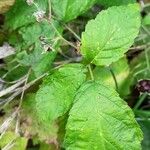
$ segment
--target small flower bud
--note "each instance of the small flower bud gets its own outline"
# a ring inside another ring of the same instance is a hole
[[[34,0],[26,0],[26,1],[28,5],[32,5],[34,2]]]
[[[38,10],[40,11],[34,12],[33,17],[34,15],[36,19],[39,23],[40,22],[44,19],[45,15],[46,12],[42,10]]]

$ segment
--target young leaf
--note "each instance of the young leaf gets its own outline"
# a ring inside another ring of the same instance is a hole
[[[122,5],[126,5],[132,3],[136,3],[136,0],[97,0],[99,4],[105,6],[103,7],[117,6]]]
[[[104,11],[100,12],[97,16],[95,20],[93,20],[89,21],[86,27],[85,32],[82,33],[82,41],[81,52],[86,60],[96,65],[108,65],[116,61],[120,58],[124,56],[124,54],[133,43],[134,39],[137,35],[139,31],[140,23],[140,10],[138,5],[136,4],[131,4],[127,6],[112,7]]]
[[[45,122],[50,124],[53,121],[59,117],[65,114],[70,108],[73,101],[74,96],[76,92],[76,91],[79,87],[85,80],[86,78],[85,71],[86,71],[83,65],[79,64],[70,64],[62,67],[58,70],[53,73],[53,74],[48,76],[44,81],[42,85],[36,95],[36,99],[37,105],[36,103],[37,114],[38,116],[40,121]]]
[[[78,16],[83,13],[95,4],[96,0],[83,0],[85,1],[81,0],[61,0],[61,3],[60,0],[53,0],[52,3],[53,8],[54,12],[58,17],[60,19],[66,22],[70,21],[70,20],[74,19]]]
[[[140,150],[140,143],[142,139],[142,133],[137,123],[134,118],[133,112],[118,95],[115,91],[106,86],[100,84],[96,82],[88,82],[84,84],[79,89],[75,98],[74,104],[69,114],[69,117],[66,129],[66,134],[64,143],[66,150],[78,149],[81,150],[120,150]]]

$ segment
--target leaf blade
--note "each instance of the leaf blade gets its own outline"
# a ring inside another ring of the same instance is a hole
[[[69,64],[71,65],[66,65],[58,70],[54,72],[55,73],[51,75],[46,78],[36,95],[36,100],[37,104],[36,107],[39,118],[42,122],[51,122],[58,118],[59,117],[64,115],[70,108],[73,101],[73,97],[74,97],[76,91],[79,87],[85,80],[86,79],[86,75],[84,74],[85,70],[85,68],[80,64]]]
[[[18,28],[35,22],[36,20],[34,16],[33,17],[33,13],[37,11],[37,9],[34,5],[30,6],[24,1],[20,0],[16,0],[14,5],[13,6],[6,14],[6,25],[5,23],[6,28],[8,28],[12,30],[14,30]],[[41,10],[46,11],[48,3],[47,4],[47,0],[37,0],[36,3]]]
[[[133,80],[130,74],[130,69],[128,64],[128,60],[124,57],[113,63],[108,67],[107,66],[105,67],[99,66],[95,67],[93,71],[94,79],[98,82],[102,84],[102,83],[111,87],[118,90],[117,92],[119,93],[122,98],[125,98],[130,94],[131,90],[130,88],[133,82]],[[115,77],[115,79],[113,78]],[[114,74],[114,77],[113,76]]]
[[[66,22],[70,21],[70,20],[74,19],[81,14],[87,10],[95,4],[96,0],[86,0],[82,1],[76,0],[62,0],[60,4],[60,1],[59,0],[55,0],[53,1],[52,2],[53,8],[55,13],[58,17],[60,19]]]
[[[81,42],[82,44],[81,49],[81,53],[83,56],[87,61],[96,65],[109,65],[113,62],[117,61],[120,58],[124,56],[124,54],[133,43],[135,38],[137,35],[139,31],[140,23],[140,15],[139,6],[137,4],[133,4],[126,6],[112,7],[104,11],[100,12],[97,16],[95,20],[90,20],[86,26],[85,32],[82,33],[82,38]]]
[[[141,131],[139,127],[134,118],[133,112],[129,108],[119,97],[117,93],[112,89],[111,90],[106,86],[104,86],[96,82],[88,82],[83,85],[79,90],[75,98],[75,102],[69,114],[69,117],[66,129],[66,135],[64,144],[66,149],[73,149],[75,148],[81,150],[86,148],[86,150],[94,149],[96,150],[100,149],[103,150],[107,149],[108,150],[114,149],[118,150],[123,149],[140,149],[140,144],[142,137]],[[133,143],[134,140],[134,145]]]
[[[98,0],[98,3],[104,6],[104,7],[117,6],[122,5],[126,5],[130,3],[136,3],[136,0],[125,0],[127,1],[121,0],[112,0],[114,1],[107,0],[103,1],[105,0]]]

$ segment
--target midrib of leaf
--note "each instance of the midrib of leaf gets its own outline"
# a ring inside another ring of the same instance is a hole
[[[92,85],[89,86],[83,91],[82,92],[80,95],[80,96],[84,95],[84,91],[85,91],[92,87]],[[94,107],[91,107],[90,113],[91,111],[92,113],[95,108],[95,105],[93,104],[92,106]],[[107,141],[104,137],[103,134],[104,136],[103,132],[100,133],[102,134],[100,134],[102,138],[102,139],[105,139]],[[81,128],[85,128],[83,127],[87,125],[86,124],[84,121],[83,124],[81,127]],[[102,141],[103,146],[104,150],[105,148],[104,140],[103,140]],[[101,130],[102,132],[103,131],[100,123],[99,122],[99,126]],[[83,106],[84,104],[85,102],[86,104],[86,101],[82,101],[84,102],[80,105]],[[88,115],[88,118],[94,118],[92,117],[91,116],[92,114],[91,112],[91,114],[89,117]],[[105,119],[103,116],[98,113],[97,114],[101,115],[99,116]],[[77,111],[81,108],[79,107]],[[108,142],[110,143],[109,140]],[[75,139],[77,139],[76,137]],[[97,128],[98,130],[98,127]],[[94,137],[94,136],[93,135],[93,137]],[[92,142],[92,141],[91,140],[91,142]],[[90,144],[89,145],[90,147]]]
[[[102,140],[103,138],[102,142],[104,150],[107,148],[105,148],[105,144],[104,140],[111,144],[114,148],[115,146],[102,135],[104,135],[102,127],[100,123],[98,122],[99,124],[100,130],[101,132],[100,133]],[[102,118],[108,122],[109,125],[109,121],[103,116],[99,110],[96,110],[96,111],[100,118]],[[85,91],[92,87],[94,85],[91,85],[87,87],[82,93],[83,93],[83,94],[82,94],[79,96],[83,95],[84,95],[84,94],[84,91]],[[95,108],[95,105],[93,104],[91,108],[90,113],[91,111],[92,113]],[[106,95],[101,94],[102,96],[108,99],[110,98],[108,97],[106,97]],[[80,105],[83,106],[85,105],[83,104],[87,102],[86,101],[82,101],[84,102]],[[81,128],[85,126],[87,125],[85,124],[87,123],[83,122],[83,126]],[[89,117],[88,115],[88,118],[94,118],[92,117],[91,116],[92,114],[91,112],[91,114]],[[116,106],[121,107],[119,106],[115,103]],[[77,111],[80,109],[79,107]],[[116,119],[120,121],[120,120],[116,118]],[[103,112],[104,114],[106,113],[104,112]],[[111,116],[111,117],[115,118],[112,116]],[[114,104],[112,101],[111,102]],[[91,119],[87,119],[89,120]],[[96,118],[95,119],[96,121]],[[97,128],[98,130],[98,127]]]
[[[87,147],[87,149],[91,149],[91,148],[93,144],[93,149],[97,149],[98,147],[105,150],[109,147],[112,149],[117,150],[122,150],[124,149],[123,145],[128,141],[130,146],[125,146],[129,148],[131,145],[131,149],[137,148],[138,150],[137,146],[141,140],[142,135],[141,135],[140,131],[131,111],[128,106],[123,102],[125,101],[119,101],[121,100],[118,95],[115,91],[110,89],[110,92],[108,86],[103,85],[94,81],[89,81],[77,93],[77,97],[75,99],[75,108],[74,106],[72,111],[71,109],[70,117],[72,118],[69,118],[68,123],[72,123],[67,128],[66,143],[69,147],[67,148],[75,148],[75,146],[80,149],[84,149],[84,143]],[[121,135],[117,132],[116,133],[117,130],[120,131],[120,129],[124,136],[125,134],[125,139],[121,139]],[[135,134],[136,146],[132,145],[132,137],[134,140],[133,134]],[[105,102],[109,104],[111,108],[113,109],[107,112],[107,107],[105,103]],[[95,140],[94,142],[95,137],[99,137],[99,144],[94,144]],[[128,130],[128,132],[132,131],[132,133],[126,134],[124,129],[122,132],[122,127]],[[115,108],[121,111],[116,114],[116,115],[112,112],[115,112],[114,108]],[[88,113],[83,115],[84,116],[80,116],[80,112],[82,114],[82,109],[84,109],[84,113]],[[75,122],[77,122],[78,126],[74,127],[73,128]],[[123,119],[123,115],[127,114],[126,115],[128,116]],[[72,141],[73,142],[69,144],[69,140],[68,142],[67,139]],[[103,89],[105,90],[106,87],[106,92],[103,93]],[[76,135],[76,138],[74,139],[73,135]],[[108,126],[108,131],[105,125]],[[86,130],[89,134],[86,135]],[[83,137],[84,138],[85,136],[86,140],[84,141]],[[108,132],[109,130],[110,132],[110,136]],[[68,136],[70,132],[71,136]],[[113,130],[116,130],[114,133]],[[90,96],[92,96],[92,100],[91,98]],[[113,99],[112,97],[114,97],[114,101]],[[90,128],[88,131],[88,127]],[[82,138],[82,134],[84,135]],[[75,133],[77,132],[78,134]],[[129,142],[128,140],[129,137]]]
[[[113,36],[117,30],[115,26],[115,28],[114,31],[112,33],[108,38],[104,44],[103,44],[101,48],[99,48],[99,50],[98,54],[94,57],[90,63],[94,63],[92,62],[98,57],[101,52],[102,51],[106,48],[105,47]],[[110,26],[109,30],[111,30],[111,28]],[[108,35],[110,31],[107,33]],[[111,23],[110,25],[111,27]],[[107,37],[107,36],[106,35],[106,37]],[[108,58],[108,57],[107,56],[107,58]],[[110,57],[109,56],[109,58],[110,58]]]
[[[69,0],[67,0],[66,3],[66,5],[64,14],[63,18],[65,18],[67,13]]]

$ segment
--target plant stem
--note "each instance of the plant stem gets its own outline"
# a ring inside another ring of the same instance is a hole
[[[114,80],[117,93],[119,90],[119,89],[116,77],[111,67],[109,67],[109,70]]]
[[[145,110],[134,110],[134,113],[138,116],[142,118],[150,118],[150,112]]]
[[[150,62],[148,54],[148,52],[150,49],[146,49],[145,51],[145,55],[147,66],[148,71],[150,68]]]
[[[63,25],[77,38],[80,42],[81,40],[81,39],[71,28],[66,25]]]
[[[51,0],[48,0],[49,6],[49,16],[47,20],[53,28],[60,38],[69,45],[75,48],[76,49],[78,48],[73,44],[65,39],[59,32],[56,28],[52,21],[51,20],[52,16],[51,11]]]
[[[51,9],[51,0],[48,0],[49,8],[49,16],[48,17],[50,21],[51,18],[51,14],[52,16]]]
[[[20,81],[13,85],[1,91],[0,92],[0,97],[4,96],[12,92],[18,87],[24,83],[26,76],[24,76],[24,78]]]
[[[24,85],[22,89],[22,91],[20,101],[18,108],[19,110],[21,107],[24,95],[25,89],[24,88],[27,84],[29,77],[29,76],[31,72],[31,67],[28,72],[25,80]]]
[[[91,78],[92,82],[94,79],[94,77],[91,66],[89,63],[88,67]]]
[[[147,95],[147,92],[144,93],[144,95],[143,93],[134,107],[133,110],[137,110],[142,103],[145,99]]]
[[[50,22],[51,25],[60,38],[69,45],[75,48],[76,49],[78,49],[75,45],[68,41],[61,35],[52,22]]]
[[[6,101],[2,102],[2,104],[5,104],[1,107],[0,108],[3,109],[4,109],[10,101],[11,101],[20,94],[21,94],[23,90],[25,91],[26,90],[32,86],[38,81],[47,75],[47,73],[44,73],[44,74],[32,81],[28,83],[22,87],[16,89],[16,92],[11,95],[13,96],[7,97],[9,98],[4,100]],[[1,102],[0,104],[1,105]]]
[[[149,31],[146,27],[142,25],[143,30],[150,36],[150,32]]]
[[[2,78],[4,78],[2,79],[6,78],[6,76],[14,70],[18,68],[19,66],[20,68],[20,64],[17,65],[11,69],[5,74],[4,74]]]

